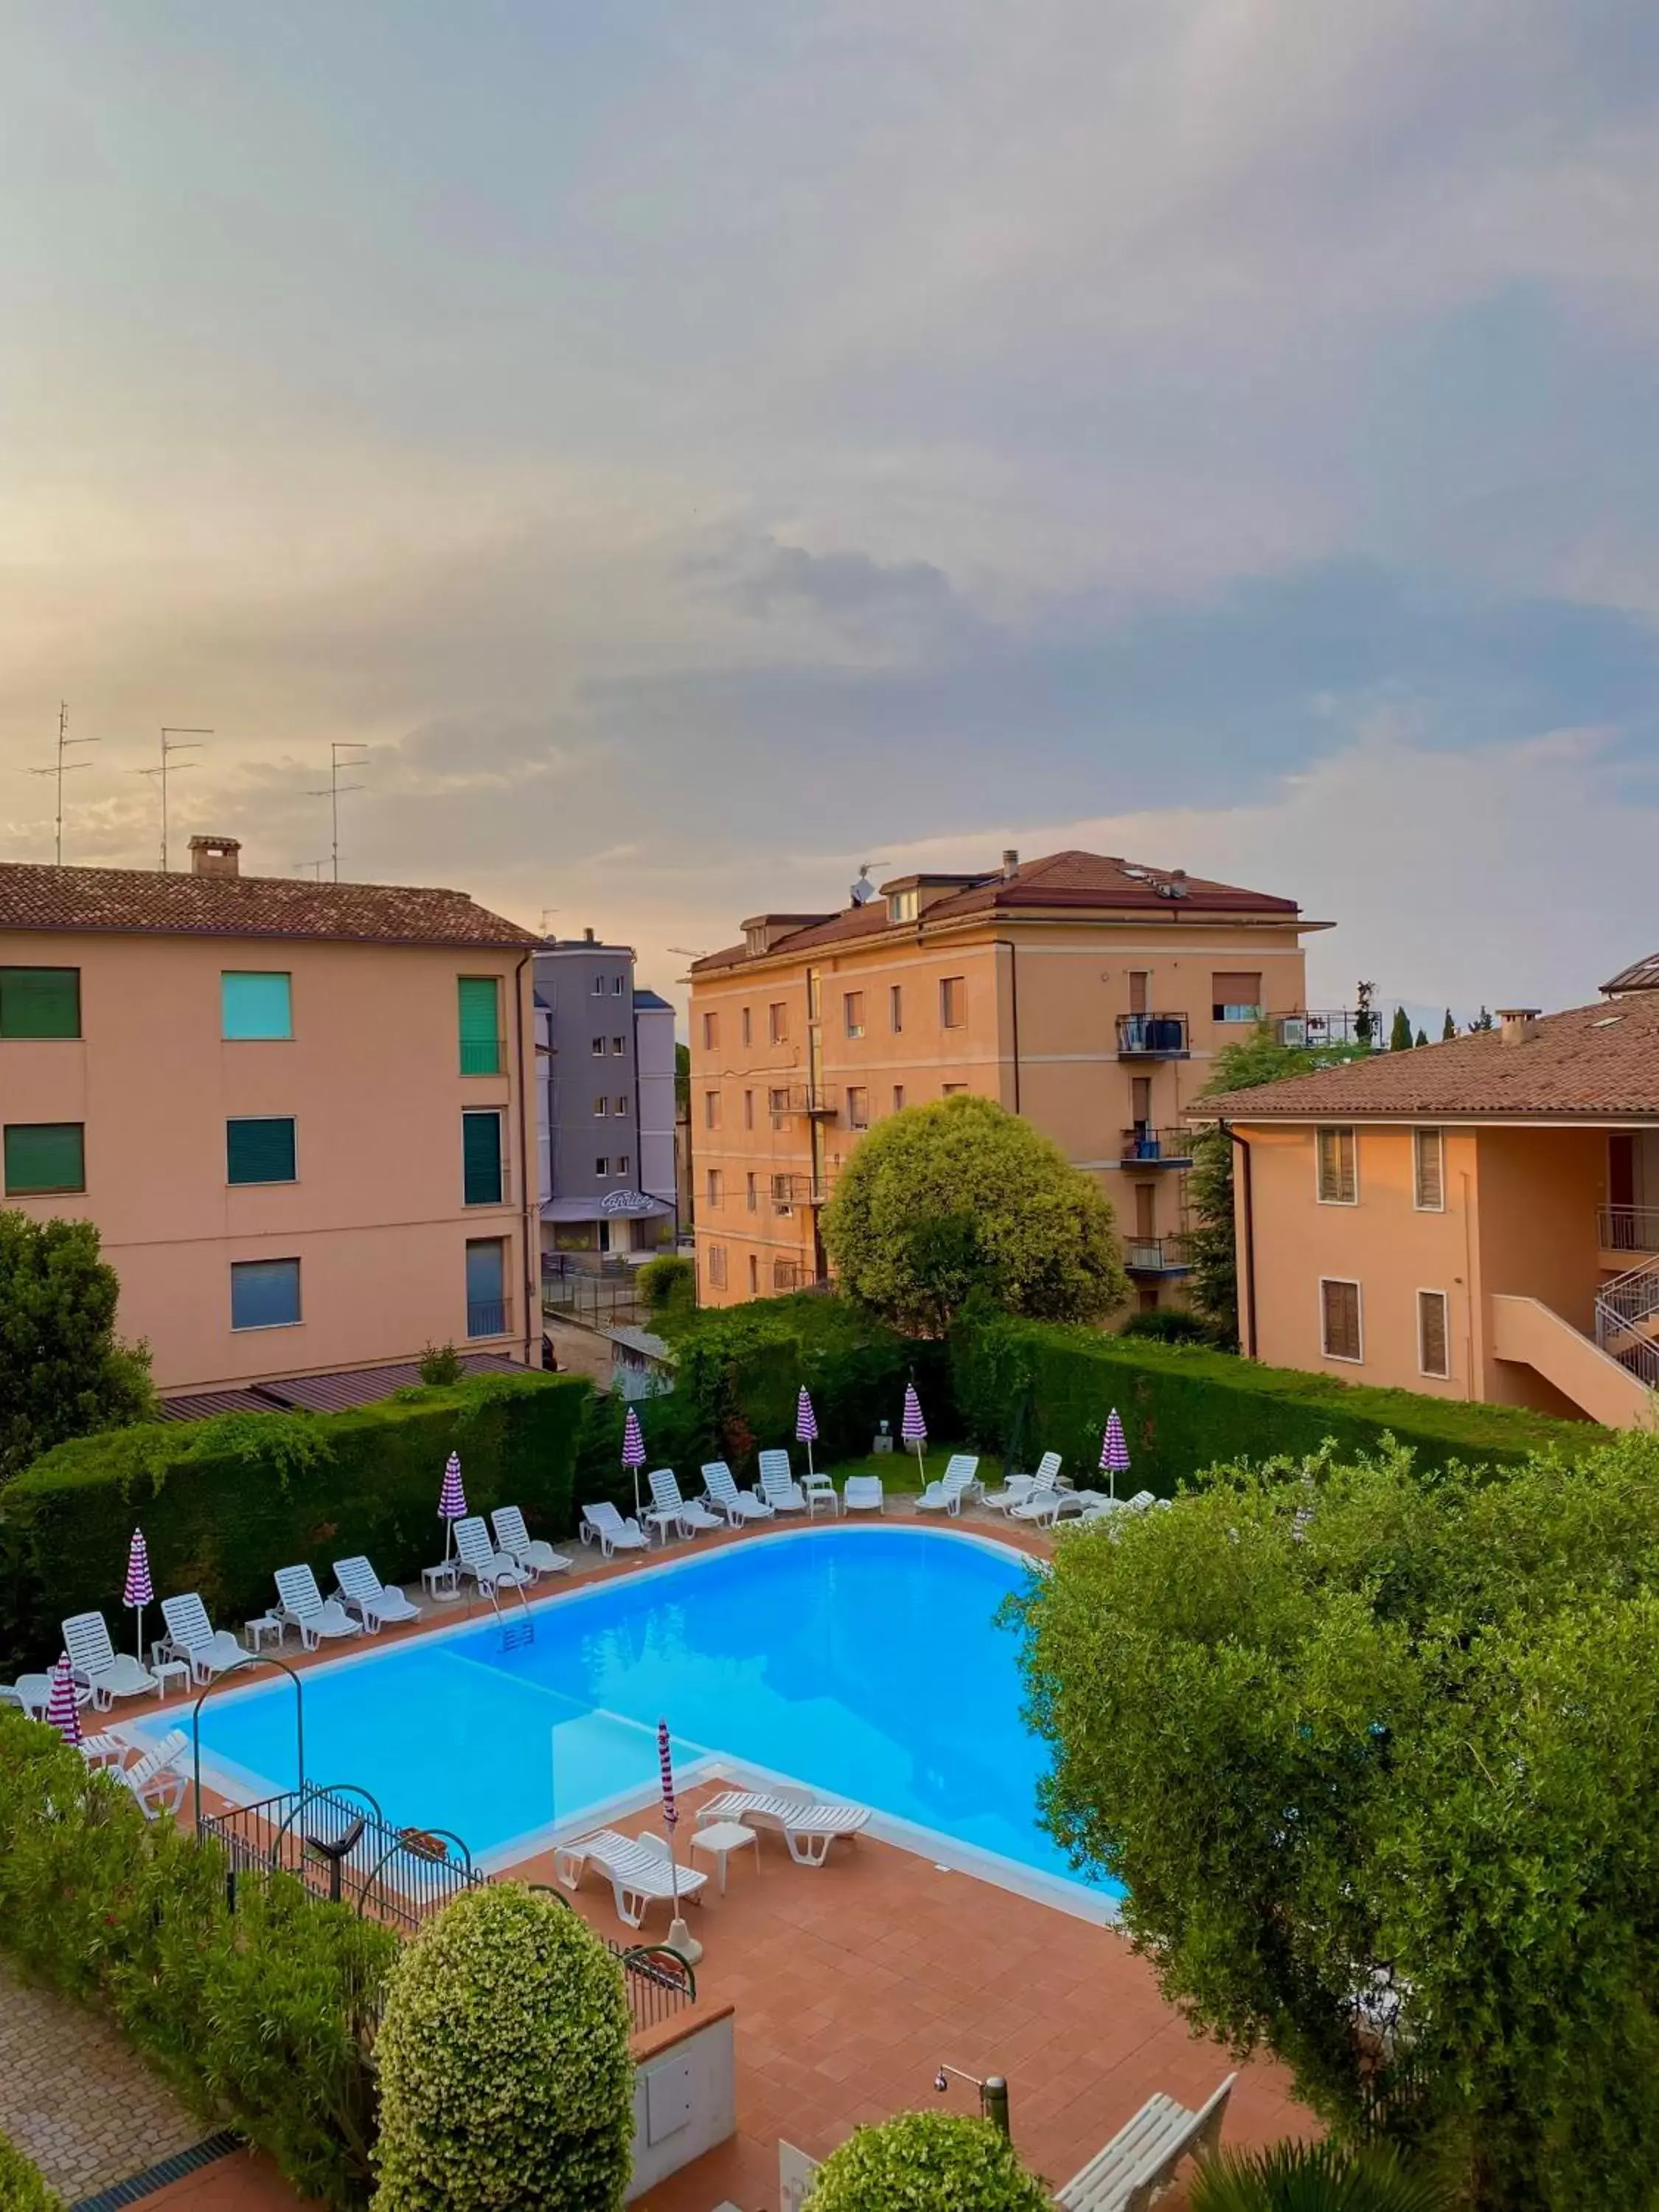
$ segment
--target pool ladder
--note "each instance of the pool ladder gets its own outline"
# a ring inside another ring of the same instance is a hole
[[[510,1586],[510,1594],[518,1599],[521,1610],[521,1618],[510,1618],[503,1612],[501,1599],[501,1587],[492,1582],[488,1587],[488,1595],[501,1631],[501,1648],[504,1651],[522,1648],[535,1642],[535,1620],[530,1611],[523,1583]]]

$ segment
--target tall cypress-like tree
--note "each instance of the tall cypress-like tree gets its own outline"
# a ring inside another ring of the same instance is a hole
[[[1425,1030],[1419,1027],[1416,1034],[1414,1042],[1416,1047],[1425,1047],[1430,1042]]]
[[[1449,1006],[1445,1012],[1442,1034],[1442,1041],[1449,1041],[1455,1039],[1459,1034],[1458,1027],[1451,1011]]]
[[[1413,1048],[1413,1035],[1409,1019],[1403,1006],[1397,1006],[1393,1019],[1389,1039],[1389,1050],[1397,1051]]]
[[[113,1269],[100,1257],[98,1231],[91,1223],[55,1218],[39,1223],[13,1210],[0,1215],[0,1483],[59,1442],[142,1419],[153,1407],[147,1346],[121,1343],[115,1331],[119,1284]]]

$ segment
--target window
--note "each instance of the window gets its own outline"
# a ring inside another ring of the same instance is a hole
[[[1326,1357],[1358,1363],[1363,1361],[1360,1286],[1355,1281],[1321,1279],[1322,1347]]]
[[[895,983],[889,989],[889,1021],[890,1032],[894,1034],[902,1033],[903,1026],[902,987]]]
[[[903,1110],[905,1103],[905,1091],[903,1085],[894,1085],[892,1092],[892,1110],[896,1113]]]
[[[750,1045],[752,1039],[751,1008],[745,1005],[740,1011],[740,1035],[743,1046],[747,1047]]]
[[[79,1038],[80,1035],[80,971],[76,969],[41,969],[0,967],[0,1039]]]
[[[890,921],[896,923],[913,921],[918,917],[918,890],[913,888],[890,894],[888,902]]]
[[[939,988],[940,1022],[943,1027],[951,1028],[963,1026],[965,1021],[965,979],[960,976],[941,979]]]
[[[293,1036],[291,1003],[291,976],[286,972],[225,971],[222,975],[222,1036],[233,1041],[289,1040]]]
[[[810,969],[806,975],[807,1013],[809,1023],[818,1023],[822,1018],[822,971],[816,969]]]
[[[709,1012],[703,1013],[702,1025],[703,1048],[713,1048],[718,1047],[720,1036],[719,1017],[717,1012]]]
[[[502,1115],[499,1110],[463,1112],[463,1139],[464,1204],[470,1206],[501,1204],[503,1200],[504,1188]]]
[[[1418,1292],[1418,1318],[1419,1370],[1426,1376],[1444,1377],[1449,1376],[1448,1298],[1443,1291],[1425,1291]]]
[[[595,1164],[595,1175],[597,1178],[603,1179],[608,1178],[611,1170],[611,1164],[609,1158],[605,1156],[596,1157]]]
[[[789,1291],[799,1287],[800,1275],[798,1263],[775,1258],[772,1264],[773,1291],[779,1292]]]
[[[630,1169],[630,1156],[626,1153],[616,1157],[614,1164],[615,1172],[618,1176],[626,1177]]]
[[[605,1041],[603,1036],[592,1037],[591,1044],[591,1052],[593,1056],[604,1057],[605,1051]]]
[[[629,1102],[626,1094],[616,1096],[612,1110],[617,1118],[626,1118],[629,1111]]]
[[[789,1094],[787,1089],[775,1087],[769,1090],[769,1109],[775,1123],[787,1114],[789,1103]]]
[[[7,1196],[82,1192],[85,1188],[83,1123],[6,1125],[3,1133],[4,1183]]]
[[[504,1239],[469,1240],[465,1250],[465,1279],[467,1305],[467,1335],[472,1338],[506,1334],[511,1320],[506,1293],[506,1243]]]
[[[720,1095],[718,1091],[711,1090],[704,1093],[704,1114],[705,1127],[710,1131],[720,1127]]]
[[[606,1097],[602,1095],[595,1097],[592,1109],[594,1116],[603,1118],[608,1114],[608,1102]]]
[[[752,1130],[754,1127],[754,1091],[746,1088],[742,1094],[742,1107],[743,1127],[746,1130]]]
[[[499,1075],[505,1071],[504,1048],[500,1015],[500,985],[497,977],[459,977],[459,1066],[463,1076]]]
[[[706,1258],[708,1278],[711,1286],[723,1289],[726,1284],[726,1252],[723,1246],[711,1245],[707,1249]]]
[[[745,1180],[745,1203],[747,1211],[753,1212],[758,1211],[758,1186],[757,1172],[748,1171]]]
[[[605,989],[605,981],[603,976],[596,973],[593,976],[591,987],[591,995],[602,996]]]
[[[291,1117],[248,1117],[227,1121],[227,1182],[232,1186],[286,1183],[296,1181],[295,1121]]]
[[[751,1297],[758,1295],[759,1281],[759,1267],[757,1257],[751,1254],[748,1261],[749,1290]]]
[[[230,1271],[232,1330],[254,1329],[298,1325],[301,1320],[301,1261],[295,1258],[231,1263]]]
[[[864,994],[862,991],[845,993],[843,999],[844,1033],[849,1038],[861,1037],[864,1032]]]
[[[706,1202],[711,1207],[719,1207],[722,1202],[722,1175],[720,1170],[711,1168],[706,1170]]]
[[[620,997],[623,995],[625,980],[623,976],[618,975],[612,979],[611,990],[613,997]]]
[[[787,1008],[787,1002],[774,1002],[768,1006],[769,1041],[774,1044],[787,1042],[788,1035]]]
[[[1212,1015],[1216,1022],[1256,1022],[1261,1018],[1261,978],[1260,973],[1222,972],[1212,975]]]
[[[1146,1012],[1149,1009],[1149,989],[1150,975],[1148,971],[1127,971],[1127,978],[1128,991],[1128,1010],[1132,1014]]]
[[[966,1094],[969,1086],[963,1083],[945,1083],[941,1087],[941,1095],[945,1097]]]
[[[1414,1204],[1418,1210],[1442,1212],[1444,1208],[1443,1180],[1443,1137],[1441,1130],[1420,1128],[1413,1131]]]
[[[626,1045],[624,1037],[620,1036],[612,1036],[611,1042],[611,1049],[612,1056],[622,1056],[625,1054]]]
[[[1316,1133],[1317,1159],[1317,1197],[1322,1203],[1351,1205],[1357,1204],[1357,1155],[1355,1131],[1351,1127],[1320,1127]]]
[[[846,1092],[846,1100],[848,1127],[854,1129],[867,1128],[869,1125],[869,1095],[867,1088],[861,1086],[849,1086]]]

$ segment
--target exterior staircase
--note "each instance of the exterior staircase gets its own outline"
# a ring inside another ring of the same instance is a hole
[[[1595,1303],[1595,1341],[1649,1389],[1659,1388],[1659,1261],[1650,1260],[1613,1278],[1604,1285]]]
[[[1497,1358],[1528,1365],[1592,1419],[1613,1427],[1652,1426],[1655,1404],[1647,1375],[1649,1362],[1659,1378],[1659,1348],[1629,1320],[1618,1319],[1616,1340],[1628,1356],[1625,1357],[1577,1328],[1541,1301],[1528,1297],[1495,1294],[1491,1302],[1492,1328],[1492,1351]],[[1656,1268],[1653,1294],[1659,1298],[1659,1268]],[[1599,1300],[1595,1321],[1599,1335],[1602,1324]]]

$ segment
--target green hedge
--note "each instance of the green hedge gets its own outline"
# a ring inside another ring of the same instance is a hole
[[[418,1389],[364,1408],[333,1414],[233,1414],[199,1423],[146,1424],[60,1444],[0,1491],[0,1661],[42,1665],[58,1655],[60,1619],[85,1609],[102,1610],[117,1632],[126,1551],[135,1523],[144,1528],[157,1595],[198,1589],[217,1624],[235,1629],[272,1603],[276,1568],[307,1561],[329,1588],[333,1559],[366,1553],[385,1580],[409,1581],[442,1552],[435,1504],[450,1449],[459,1451],[469,1505],[476,1512],[510,1501],[523,1506],[532,1532],[560,1539],[573,1528],[572,1473],[592,1386],[580,1377],[485,1376],[447,1389]]]
[[[0,2207],[6,2212],[63,2212],[63,2200],[48,2186],[36,2166],[3,2136],[0,2134]]]
[[[1374,1450],[1386,1432],[1413,1449],[1420,1466],[1435,1468],[1454,1461],[1509,1465],[1551,1445],[1575,1454],[1606,1438],[1595,1425],[1560,1420],[1517,1409],[1343,1383],[1323,1375],[1268,1367],[1219,1352],[1010,1319],[984,1319],[963,1326],[951,1346],[956,1394],[966,1431],[976,1443],[1032,1464],[1042,1449],[1059,1449],[1073,1475],[1097,1466],[1106,1413],[1115,1405],[1123,1419],[1135,1486],[1171,1495],[1183,1478],[1218,1462],[1305,1455],[1331,1437],[1344,1454]]]
[[[149,1821],[121,1784],[94,1771],[49,1729],[0,1708],[0,1949],[25,1976],[106,2013],[208,2124],[233,2124],[270,2154],[301,2193],[346,2212],[368,2201],[375,2112],[367,2027],[401,1946],[390,1929],[307,1897],[292,1876],[241,1875],[230,1909],[223,1852],[162,1820]]]

